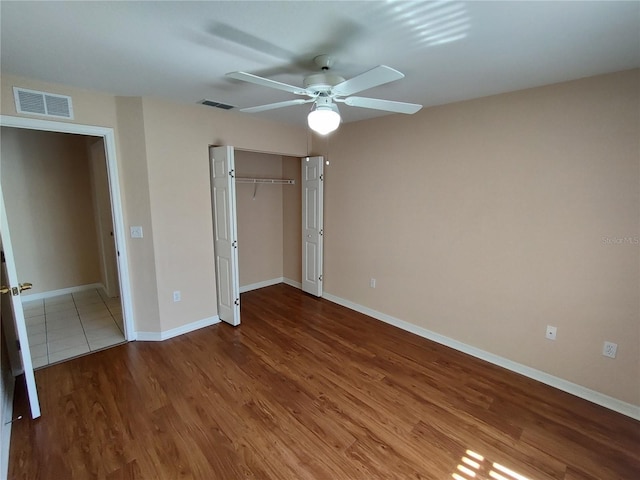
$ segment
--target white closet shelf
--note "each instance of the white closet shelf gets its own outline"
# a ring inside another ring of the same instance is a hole
[[[291,185],[295,184],[295,179],[287,179],[265,178],[260,178],[240,177],[236,177],[236,183],[261,184],[287,184]]]

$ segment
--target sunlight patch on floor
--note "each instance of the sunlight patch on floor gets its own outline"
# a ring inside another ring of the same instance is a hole
[[[481,455],[471,450],[467,450],[461,460],[457,467],[457,471],[451,474],[455,480],[467,480],[485,478],[491,478],[497,480],[533,480],[496,462],[491,462],[487,460]],[[488,477],[486,477],[488,471]]]

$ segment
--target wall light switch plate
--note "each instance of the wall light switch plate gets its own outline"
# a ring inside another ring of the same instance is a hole
[[[131,226],[130,228],[130,232],[131,238],[143,238],[143,230],[142,226]]]

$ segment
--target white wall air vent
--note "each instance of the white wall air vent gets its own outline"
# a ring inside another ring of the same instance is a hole
[[[67,96],[32,90],[17,87],[13,87],[16,109],[18,113],[37,115],[60,118],[73,119],[73,114],[72,101],[71,97]]]

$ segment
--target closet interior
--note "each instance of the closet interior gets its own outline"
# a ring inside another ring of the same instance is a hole
[[[299,287],[302,273],[301,252],[301,167],[299,158],[273,154],[236,150],[235,155],[239,277],[240,291],[244,292],[278,283],[285,282]]]

